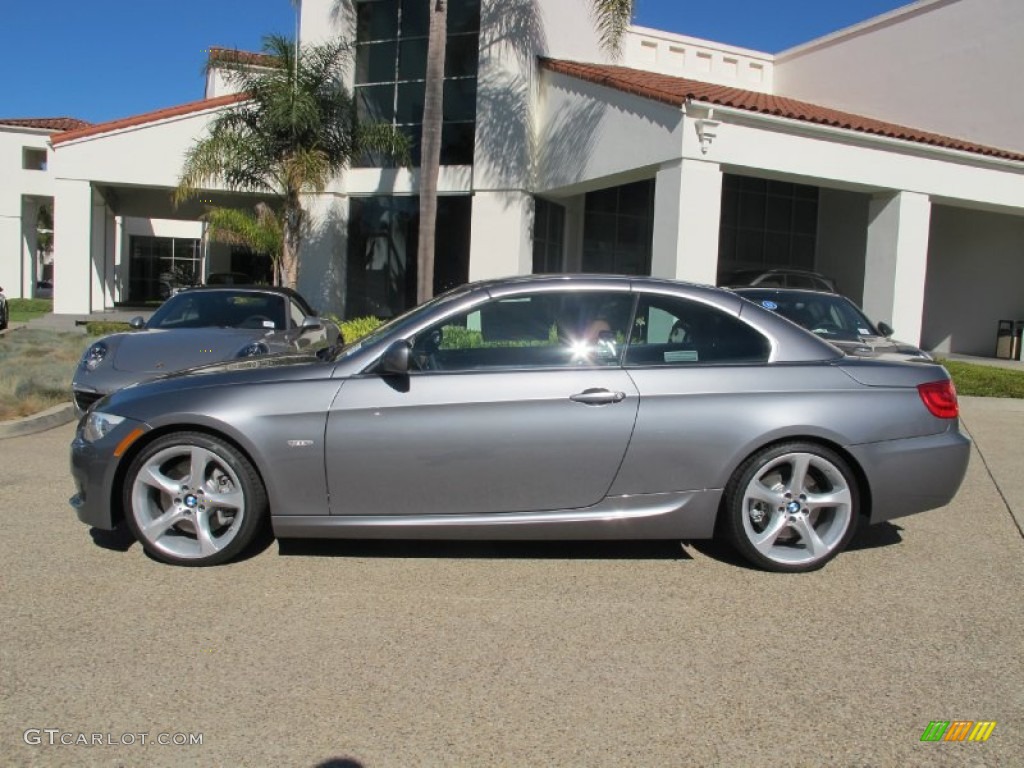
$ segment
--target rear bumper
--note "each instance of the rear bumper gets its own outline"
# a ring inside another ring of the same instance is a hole
[[[870,523],[876,523],[944,506],[954,498],[964,478],[969,461],[971,440],[952,426],[948,431],[940,434],[850,447],[849,451],[864,469],[869,480],[872,501]]]

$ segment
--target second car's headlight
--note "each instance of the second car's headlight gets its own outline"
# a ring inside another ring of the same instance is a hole
[[[91,443],[100,439],[106,435],[122,422],[124,421],[124,417],[95,411],[88,414],[82,430],[82,438],[87,442]]]
[[[84,369],[90,371],[94,370],[105,358],[108,352],[108,345],[101,341],[93,344],[86,350],[82,358],[81,364]]]
[[[241,358],[257,356],[263,355],[269,353],[269,347],[263,342],[256,341],[250,343],[244,347],[237,353],[236,357]]]

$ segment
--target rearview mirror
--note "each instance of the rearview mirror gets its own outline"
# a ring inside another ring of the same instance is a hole
[[[305,316],[300,327],[304,330],[319,330],[323,328],[322,320],[316,316]]]
[[[882,321],[877,324],[877,328],[885,337],[889,337],[893,335],[895,331],[888,323]]]
[[[145,324],[144,319],[140,316],[136,316],[129,321],[129,326],[134,330],[138,330],[143,328]]]
[[[389,346],[380,359],[377,371],[385,375],[407,375],[410,369],[411,345],[408,341],[400,340]]]

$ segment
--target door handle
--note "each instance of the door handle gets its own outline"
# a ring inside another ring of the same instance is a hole
[[[598,388],[591,388],[570,396],[570,400],[588,405],[600,405],[620,402],[625,399],[625,392],[614,392],[606,389]]]

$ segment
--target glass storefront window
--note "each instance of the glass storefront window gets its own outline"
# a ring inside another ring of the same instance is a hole
[[[592,192],[586,195],[585,207],[582,272],[635,275],[649,275],[651,266],[655,181],[651,179]]]
[[[170,296],[174,290],[201,283],[202,272],[201,240],[147,236],[131,236],[129,242],[128,285],[126,300],[132,302],[162,301]]]
[[[419,165],[427,50],[429,0],[357,0],[357,29],[354,96],[359,120],[389,123],[407,135],[417,134],[411,149],[412,165]],[[441,158],[441,165],[472,164],[474,151],[476,107],[476,84],[479,50],[479,0],[451,0],[448,10],[448,34],[446,51]],[[356,167],[380,167],[393,165],[393,160],[370,154],[357,160]]]
[[[719,275],[737,270],[782,267],[813,269],[817,235],[818,187],[726,174],[723,179],[719,250]]]
[[[401,313],[416,304],[417,254],[419,218],[419,198],[415,196],[351,198],[349,215],[345,317],[352,318],[370,315],[387,318]],[[471,197],[467,195],[439,197],[435,243],[434,294],[438,294],[468,282],[471,211]]]

